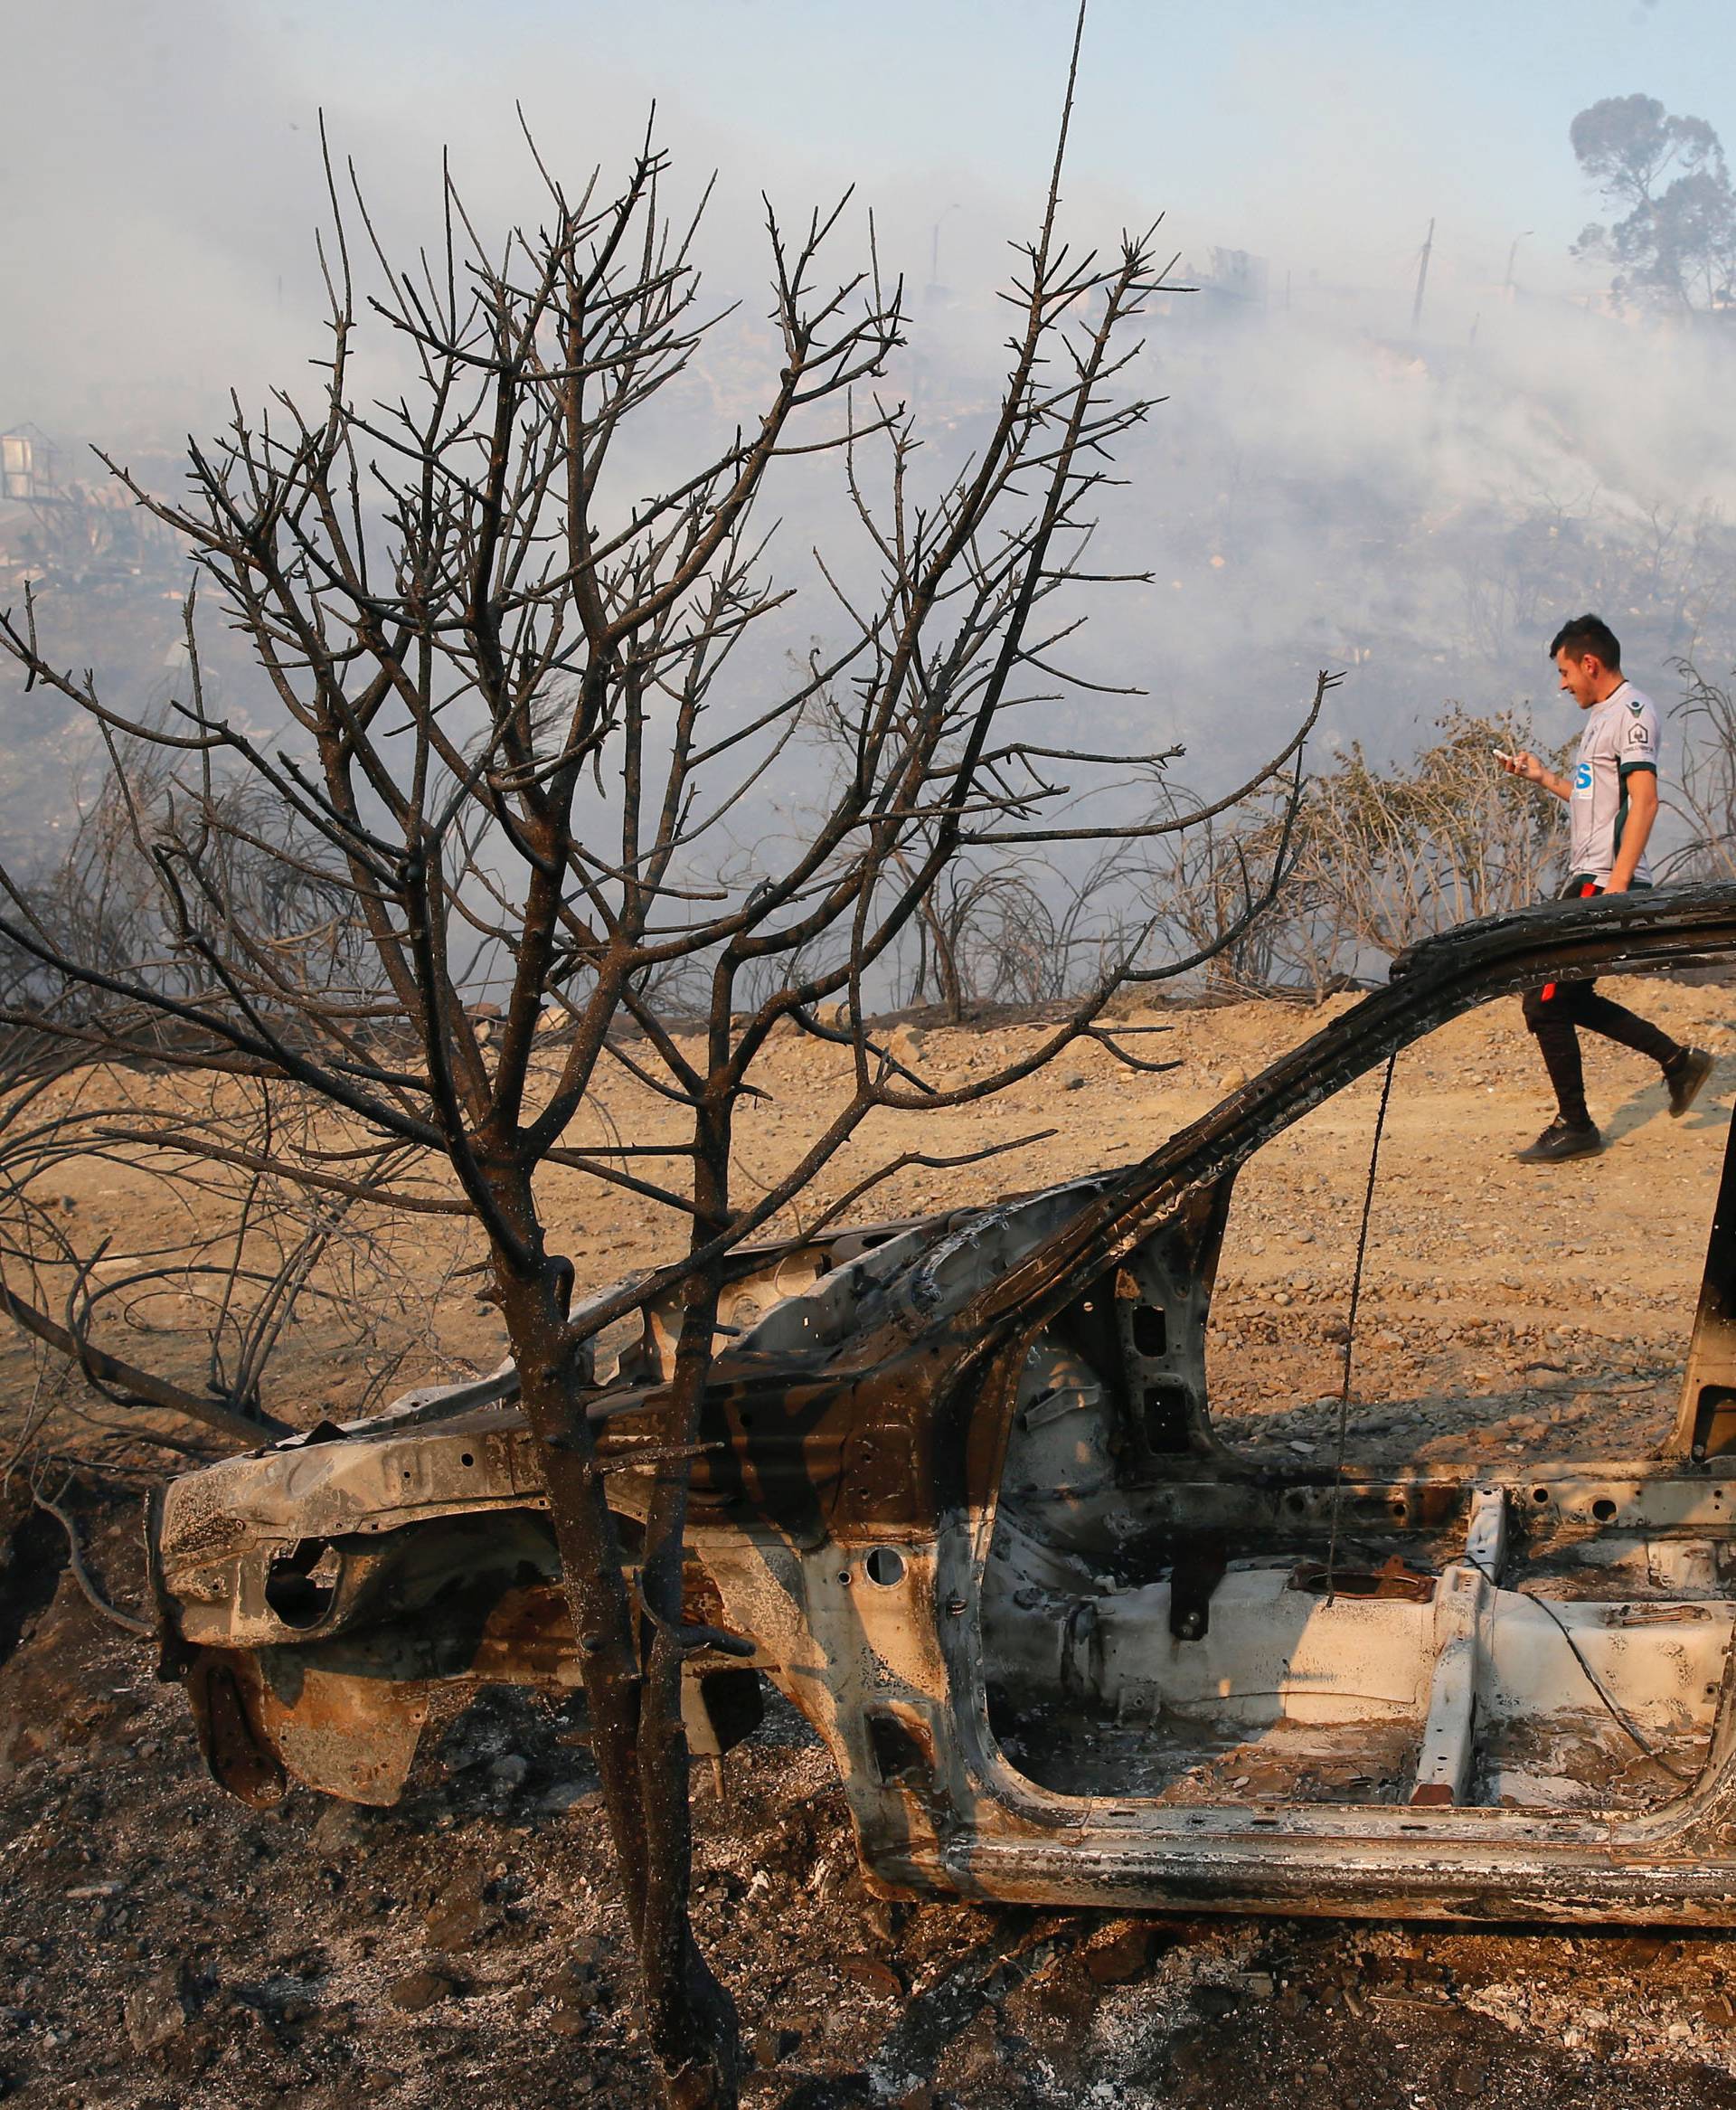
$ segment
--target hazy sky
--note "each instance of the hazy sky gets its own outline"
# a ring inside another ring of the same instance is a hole
[[[0,339],[0,423],[31,416],[80,429],[196,416],[232,380],[250,390],[308,345],[318,107],[390,220],[427,230],[442,142],[485,209],[524,201],[512,107],[520,99],[547,150],[567,169],[621,152],[654,92],[685,172],[722,171],[718,241],[748,235],[761,182],[792,205],[854,178],[913,278],[926,279],[932,224],[939,219],[942,278],[972,280],[997,266],[996,241],[1024,225],[1047,162],[1072,14],[1065,0],[885,0],[873,8],[837,0],[325,0],[272,6],[246,0],[70,0],[7,11],[7,121],[0,135],[0,250],[8,325]],[[1071,196],[1098,222],[1165,213],[1176,244],[1194,256],[1213,242],[1266,251],[1282,265],[1406,283],[1427,219],[1438,217],[1440,274],[1499,282],[1511,240],[1525,229],[1519,272],[1544,284],[1568,273],[1564,248],[1592,212],[1566,145],[1571,115],[1597,97],[1645,90],[1736,135],[1736,13],[1705,0],[1579,0],[1577,5],[1243,0],[1207,10],[1096,0],[1087,32]]]
[[[1448,696],[1487,710],[1549,690],[1542,645],[1564,616],[1603,600],[1662,686],[1677,655],[1736,665],[1736,424],[1725,333],[1654,329],[1599,311],[1609,270],[1567,255],[1598,203],[1580,181],[1566,136],[1573,115],[1600,97],[1645,91],[1736,137],[1736,11],[1702,0],[1579,0],[1579,5],[1245,0],[1208,11],[1092,0],[1066,187],[1069,232],[1099,243],[1165,213],[1164,241],[1196,267],[1219,245],[1270,260],[1269,303],[1160,303],[1134,384],[1169,402],[1127,445],[1096,554],[1152,581],[1097,608],[1079,653],[1098,679],[1141,681],[1154,700],[1127,707],[1192,746],[1203,783],[1241,769],[1326,665],[1349,670],[1322,733],[1396,753],[1416,743]],[[927,471],[943,473],[998,387],[1007,241],[1031,232],[1050,163],[1073,20],[1071,0],[885,0],[877,9],[831,0],[492,1],[64,0],[27,11],[14,2],[7,24],[7,122],[0,131],[0,430],[31,419],[70,445],[99,440],[136,459],[222,422],[229,387],[251,409],[278,383],[311,397],[323,339],[314,232],[324,215],[317,115],[355,166],[394,258],[438,236],[441,147],[489,238],[539,203],[514,102],[563,177],[625,166],[655,95],[681,197],[720,177],[701,252],[712,294],[746,296],[740,322],[719,340],[712,421],[742,417],[777,351],[764,327],[762,185],[792,220],[852,181],[877,217],[882,259],[911,279],[910,347],[888,383],[917,402]],[[837,488],[819,475],[776,498],[778,582],[799,582],[809,544],[854,547]],[[769,667],[829,619],[826,596],[799,598],[762,640]],[[656,480],[656,452],[695,443],[665,402],[630,472]],[[1419,247],[1430,217],[1439,222],[1423,331],[1409,326]],[[863,260],[863,221],[854,214],[832,251],[841,273]],[[79,608],[60,607],[69,654],[83,649]],[[924,297],[937,228],[943,301]],[[364,356],[390,334],[365,317]],[[160,645],[134,676],[160,682]],[[1502,288],[1517,238],[1516,296]]]

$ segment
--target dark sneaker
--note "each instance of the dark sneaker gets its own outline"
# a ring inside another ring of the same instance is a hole
[[[1529,1146],[1514,1153],[1518,1161],[1531,1163],[1555,1163],[1599,1153],[1603,1147],[1601,1134],[1594,1124],[1588,1123],[1582,1127],[1572,1126],[1558,1118]]]
[[[1714,1057],[1703,1049],[1691,1046],[1684,1050],[1681,1058],[1664,1073],[1669,1094],[1669,1113],[1678,1118],[1688,1111],[1714,1067]]]

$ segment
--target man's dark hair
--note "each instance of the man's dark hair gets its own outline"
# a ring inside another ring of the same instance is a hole
[[[1569,620],[1556,634],[1549,648],[1548,656],[1552,662],[1564,648],[1574,660],[1581,660],[1589,654],[1595,654],[1607,668],[1619,672],[1621,664],[1619,641],[1610,628],[1597,614],[1588,613]]]

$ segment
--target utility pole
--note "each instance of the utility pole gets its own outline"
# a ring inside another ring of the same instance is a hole
[[[1410,324],[1413,337],[1419,329],[1423,306],[1425,289],[1436,224],[1435,219],[1431,218],[1427,236],[1421,251]]]
[[[938,298],[940,291],[939,278],[939,241],[942,224],[954,213],[959,209],[958,201],[953,201],[943,209],[932,224],[931,243],[930,279],[928,290],[930,297]]]
[[[1535,232],[1527,229],[1515,235],[1510,248],[1503,289],[1505,294],[1512,294],[1514,289],[1514,270],[1517,250],[1521,241]]]

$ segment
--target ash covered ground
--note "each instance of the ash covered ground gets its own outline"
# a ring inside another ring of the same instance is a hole
[[[580,1711],[505,1693],[453,1702],[429,1727],[405,1800],[392,1812],[359,1811],[298,1792],[265,1817],[228,1800],[203,1775],[181,1691],[155,1682],[153,1650],[96,1616],[67,1571],[61,1532],[14,1480],[0,1527],[0,2080],[12,2101],[106,2105],[573,2104],[636,2106],[654,2101]],[[1120,1916],[877,1901],[859,1879],[840,1795],[820,1746],[782,1706],[697,1793],[698,1928],[742,2010],[750,2104],[822,2106],[1272,2105],[1736,2105],[1736,1935]],[[1546,1112],[1515,1004],[1460,1022],[1405,1057],[1376,1206],[1347,1451],[1353,1464],[1461,1457],[1522,1475],[1529,1460],[1647,1453],[1671,1419],[1736,1072],[1731,1064],[1686,1122],[1667,1121],[1659,1089],[1634,1057],[1598,1053],[1589,1067],[1612,1147],[1603,1159],[1541,1174],[1505,1158]],[[1214,1396],[1227,1434],[1327,1462],[1336,1446],[1336,1370],[1374,1091],[1367,1083],[1327,1103],[1249,1169],[1231,1220],[1211,1346]],[[1317,1023],[1319,1016],[1251,1004],[1170,1017],[1182,1070],[1153,1085],[1085,1061],[1022,1186],[1132,1155]],[[137,1500],[93,1473],[71,1494],[95,1569],[118,1602],[138,1604]],[[1632,1000],[1722,1054],[1736,1050],[1736,993],[1651,984]],[[823,1114],[827,1078],[793,1054],[757,1144],[793,1148]],[[990,1058],[985,1035],[921,1035],[920,1053],[943,1074]],[[127,1192],[106,1173],[81,1203],[124,1216]],[[929,1200],[918,1173],[883,1197],[889,1216]],[[937,1142],[940,1150],[1021,1117],[1015,1106]],[[598,1250],[631,1243],[631,1225],[588,1224]]]

